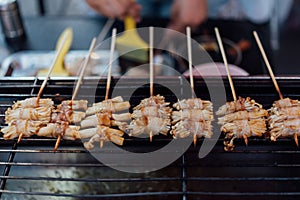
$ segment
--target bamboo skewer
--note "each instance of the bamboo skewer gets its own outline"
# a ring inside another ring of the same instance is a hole
[[[253,34],[255,38],[257,44],[263,57],[265,63],[269,72],[270,76],[272,80],[276,90],[278,93],[281,100],[283,99],[283,96],[281,92],[275,77],[272,69],[268,59],[266,55],[265,51],[258,35],[256,31],[254,31]],[[297,146],[299,146],[299,143],[297,134],[295,132],[294,136],[294,140]]]
[[[109,92],[111,83],[112,66],[114,57],[115,46],[116,40],[116,28],[114,28],[112,33],[112,37],[110,51],[109,69],[108,74],[106,88],[105,100],[107,100],[109,96]]]
[[[232,79],[228,65],[228,62],[226,56],[225,51],[221,38],[218,28],[216,26],[215,31],[218,43],[222,56],[227,73],[231,89],[234,101],[238,100],[237,99],[235,90]],[[248,138],[244,136],[243,136],[246,146],[248,145]]]
[[[50,67],[46,76],[42,84],[37,96],[37,103],[38,103],[45,87],[50,76],[50,75],[54,68],[57,60],[63,49],[64,45],[67,40],[68,35],[66,34],[65,34],[59,47],[55,54],[55,56],[51,64],[51,67]],[[23,133],[21,133],[18,138],[17,143],[20,143],[23,136]]]
[[[153,27],[149,27],[149,55],[150,72],[150,96],[153,96],[153,89],[154,73],[154,68],[153,64],[154,66],[153,59],[153,51],[154,35],[154,31]]]
[[[92,40],[91,44],[90,45],[88,54],[87,54],[85,59],[84,60],[83,66],[81,68],[77,84],[76,85],[75,89],[72,96],[72,101],[76,99],[75,98],[77,95],[80,85],[81,85],[85,70],[88,65],[89,60],[95,46],[96,42],[96,38],[94,37]]]
[[[150,75],[150,97],[154,96],[153,95],[154,74],[154,70],[153,55],[154,36],[154,29],[153,27],[149,27],[149,59]],[[152,131],[151,129],[149,134],[150,142],[152,142],[153,134],[152,135]]]
[[[106,88],[105,100],[108,100],[109,96],[109,92],[111,83],[112,69],[112,67],[114,59],[114,55],[116,40],[116,31],[117,31],[115,27],[112,32],[112,36],[110,49],[110,53],[109,66],[107,79]],[[104,147],[103,146],[103,140],[100,140],[100,148]]]
[[[186,27],[187,41],[187,49],[188,55],[189,71],[190,81],[192,97],[194,100],[194,81],[193,74],[192,59],[192,55],[191,38],[191,29],[190,27]],[[194,133],[193,138],[193,142],[195,147],[197,142],[197,137],[196,133]]]
[[[225,52],[222,41],[220,35],[218,28],[215,28],[215,31],[217,39],[219,46],[222,56],[227,73],[231,89],[234,101],[238,100],[237,99],[235,90],[232,79],[228,65],[228,63]]]
[[[267,57],[264,49],[258,35],[256,31],[253,32],[253,33],[258,46],[260,50],[263,57],[263,58],[268,70],[271,77],[274,85],[279,95],[280,99],[283,99],[283,96],[278,85],[276,80],[272,69],[270,65],[269,61]]]
[[[78,91],[80,86],[81,85],[85,70],[87,66],[92,52],[95,46],[96,41],[96,37],[95,39],[94,37],[89,48],[89,51],[84,61],[84,63],[81,70],[75,89],[72,96],[72,101],[74,101],[76,96],[77,96]],[[56,152],[59,146],[61,139],[61,137],[63,136],[59,135],[56,141],[54,149],[54,152]]]

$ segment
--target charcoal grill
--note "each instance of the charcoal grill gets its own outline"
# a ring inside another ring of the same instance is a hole
[[[235,151],[229,153],[223,151],[222,137],[217,139],[217,144],[209,155],[202,159],[198,159],[198,152],[203,140],[199,139],[196,147],[192,146],[176,161],[170,165],[158,171],[142,174],[132,174],[120,172],[110,168],[99,162],[84,149],[81,141],[62,141],[58,151],[54,154],[53,149],[56,139],[41,138],[35,137],[22,139],[21,143],[17,144],[16,140],[6,141],[0,136],[0,169],[1,173],[0,192],[1,199],[163,199],[167,198],[176,199],[300,199],[300,150],[291,139],[280,139],[275,144],[264,138],[250,138],[249,146],[245,146],[242,140],[237,140]],[[36,95],[43,80],[35,78],[0,78],[0,119],[1,127],[5,126],[4,121],[4,111],[15,101]],[[237,94],[241,96],[250,96],[268,108],[278,96],[269,77],[237,77],[233,79]],[[56,103],[71,97],[75,78],[51,78],[42,96],[52,98]],[[171,138],[156,136],[151,144],[147,139],[138,139],[126,138],[124,147],[132,151],[141,152],[156,149],[166,144]],[[284,96],[299,99],[300,92],[300,77],[279,77],[278,82]],[[104,99],[106,79],[86,78],[84,82],[83,91],[90,85],[98,85],[96,98],[82,92],[80,98],[84,98],[97,101]],[[195,79],[195,86],[197,95],[202,98],[208,98],[206,84],[200,77]],[[148,85],[144,85],[130,99],[132,105],[137,105],[140,99],[147,97]],[[155,85],[155,92],[165,96],[167,100],[173,102],[177,100],[163,87]],[[160,79],[172,86],[180,87],[181,77],[173,77],[166,79],[162,76]],[[116,86],[120,90],[138,85],[143,79],[126,79],[126,86]],[[229,100],[232,100],[227,79],[223,79]],[[117,84],[116,78],[112,83],[112,88]],[[214,77],[206,80],[214,82]],[[219,131],[215,126],[214,132]]]

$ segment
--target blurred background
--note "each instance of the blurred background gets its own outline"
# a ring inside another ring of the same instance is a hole
[[[272,60],[273,60],[272,65],[276,74],[289,74],[296,75],[300,74],[300,61],[297,56],[300,56],[300,0],[293,0],[290,10],[288,14],[283,21],[279,21],[277,9],[279,4],[275,6],[273,15],[270,23],[271,43],[273,51]],[[90,18],[99,17],[99,14],[95,12],[86,4],[84,0],[63,0],[65,1],[57,0],[20,0],[18,1],[22,17],[26,19],[41,17],[55,17],[79,19],[82,18]]]

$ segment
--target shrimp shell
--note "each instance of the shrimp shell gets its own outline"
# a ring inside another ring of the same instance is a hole
[[[253,112],[243,111],[239,111],[234,113],[228,114],[222,117],[219,117],[218,120],[218,124],[220,125],[224,125],[226,123],[232,122],[236,120],[247,120],[260,118],[269,116],[268,115],[268,111],[264,109],[261,109],[261,110]]]
[[[152,96],[141,101],[140,104],[135,107],[132,115],[133,119],[127,129],[130,133],[128,134],[131,136],[136,136],[140,135],[144,133],[146,134],[150,134],[150,140],[152,135],[156,135],[160,133],[166,135],[170,129],[171,124],[171,120],[170,118],[172,110],[169,106],[170,103],[166,102],[163,96],[158,95],[156,96]]]
[[[62,109],[75,110],[87,110],[87,106],[88,102],[87,100],[64,100],[66,101],[62,101],[60,105],[59,104],[58,109]]]
[[[188,120],[196,122],[203,121],[211,121],[214,119],[212,111],[196,109],[185,109],[183,110],[177,111],[173,111],[172,114],[172,120],[173,118],[172,124],[174,124],[180,121],[180,120],[184,120],[188,119]]]
[[[237,138],[243,138],[243,136],[251,137],[252,136],[261,136],[265,133],[267,129],[266,126],[265,119],[261,118],[257,118],[259,119],[243,120],[236,120],[232,122],[224,124],[221,128],[221,131],[226,134],[227,133],[231,133]]]
[[[200,137],[211,138],[212,134],[213,134],[212,129],[211,121],[206,121],[200,122],[188,120],[184,120],[180,121],[173,126],[172,125],[171,135],[173,135],[173,138],[185,138],[192,135],[197,135],[200,139]]]
[[[285,99],[281,99],[277,101],[276,100],[273,104],[273,108],[274,107],[281,109],[282,108],[293,107],[297,106],[295,107],[300,107],[300,102],[297,100],[293,100],[289,98],[283,98]]]
[[[80,139],[80,136],[79,131],[80,127],[78,126],[71,126],[67,124],[69,123],[48,123],[47,126],[40,128],[38,132],[37,133],[38,136],[50,137],[51,138],[56,138],[60,135],[64,139],[71,140]]]
[[[13,139],[18,137],[22,132],[24,138],[25,137],[29,137],[37,133],[43,123],[39,121],[20,120],[17,120],[10,123],[9,126],[2,128],[1,131],[4,135],[3,136],[5,140]]]
[[[226,104],[220,107],[216,113],[218,116],[224,115],[232,113],[239,111],[245,111],[243,110],[250,111],[259,111],[262,107],[262,105],[255,102],[255,100],[254,100],[249,97],[245,98],[240,97],[235,101],[227,102]]]
[[[186,99],[179,101],[172,106],[178,110],[191,109],[198,109],[212,111],[213,107],[212,102],[205,100],[203,100],[199,98],[195,98],[191,99]]]
[[[95,128],[86,129],[82,130],[79,131],[81,138],[91,138],[88,143],[87,141],[84,145],[87,149],[91,149],[94,148],[94,147],[93,143],[97,141],[111,141],[119,145],[123,145],[124,138],[122,138],[122,137],[124,133],[125,132],[115,129],[104,126],[102,126],[100,125]]]
[[[8,123],[12,121],[20,119],[21,120],[32,120],[36,121],[49,122],[50,120],[51,113],[52,109],[52,107],[39,107],[35,108],[22,108],[14,109],[8,108],[6,112],[5,113],[5,122]]]
[[[27,98],[27,99],[15,102],[12,106],[13,109],[22,108],[28,108],[45,107],[51,107],[55,104],[54,103],[51,98],[43,99],[38,99],[37,97],[33,97],[31,98]]]

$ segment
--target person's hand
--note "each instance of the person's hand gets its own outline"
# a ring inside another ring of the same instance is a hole
[[[141,18],[140,13],[141,9],[141,5],[132,0],[86,0],[87,4],[91,6],[94,10],[103,15],[110,18],[117,18],[121,20],[123,20],[125,16],[129,15],[133,17],[137,22],[139,22]]]
[[[200,25],[200,24],[206,20],[207,16],[207,4],[206,0],[175,0],[171,10],[171,21],[168,27],[168,28],[181,32],[185,32],[185,30],[186,26],[190,26],[192,30],[193,29]]]

